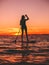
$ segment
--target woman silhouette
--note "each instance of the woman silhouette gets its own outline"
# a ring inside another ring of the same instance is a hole
[[[22,40],[22,44],[23,42],[23,33],[25,30],[27,41],[28,43],[29,40],[28,39],[27,30],[26,21],[30,19],[29,18],[26,14],[25,17],[23,14],[20,21],[20,22],[22,34],[21,38]]]

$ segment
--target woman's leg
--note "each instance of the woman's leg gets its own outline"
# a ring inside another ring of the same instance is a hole
[[[25,27],[25,30],[27,41],[29,41],[28,38],[27,31],[27,27]]]
[[[25,29],[21,28],[22,33],[21,36],[22,43],[22,47],[24,47],[23,42],[23,36],[24,30]]]
[[[23,41],[23,29],[20,30],[22,31],[21,37],[22,43]]]

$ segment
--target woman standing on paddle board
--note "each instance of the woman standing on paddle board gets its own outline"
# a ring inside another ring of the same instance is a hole
[[[30,19],[29,18],[27,15],[22,15],[20,22],[22,35],[21,34],[22,44],[23,42],[23,33],[25,30],[27,41],[28,43],[29,40],[28,39],[27,30],[26,21]]]

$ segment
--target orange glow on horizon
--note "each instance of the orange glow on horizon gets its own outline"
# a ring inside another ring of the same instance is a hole
[[[21,35],[21,29],[19,28],[9,28],[5,29],[0,29],[0,35]],[[28,34],[49,34],[49,29],[35,29],[37,28],[30,30],[28,28]],[[24,33],[25,33],[25,32],[24,31]]]

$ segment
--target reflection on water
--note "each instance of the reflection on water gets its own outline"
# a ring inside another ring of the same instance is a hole
[[[46,35],[32,35],[34,36],[29,35],[29,39],[31,40],[35,39],[36,41],[36,43],[28,43],[28,49],[24,47],[25,48],[22,48],[21,43],[22,42],[18,42],[22,39],[20,37],[18,38],[16,44],[13,42],[11,41],[15,40],[15,36],[0,36],[0,64],[5,63],[11,63],[24,62],[32,63],[37,64],[43,63],[44,65],[44,63],[49,65],[49,41],[48,40],[49,36],[48,35],[44,36]],[[27,43],[24,43],[24,45],[25,47]]]

